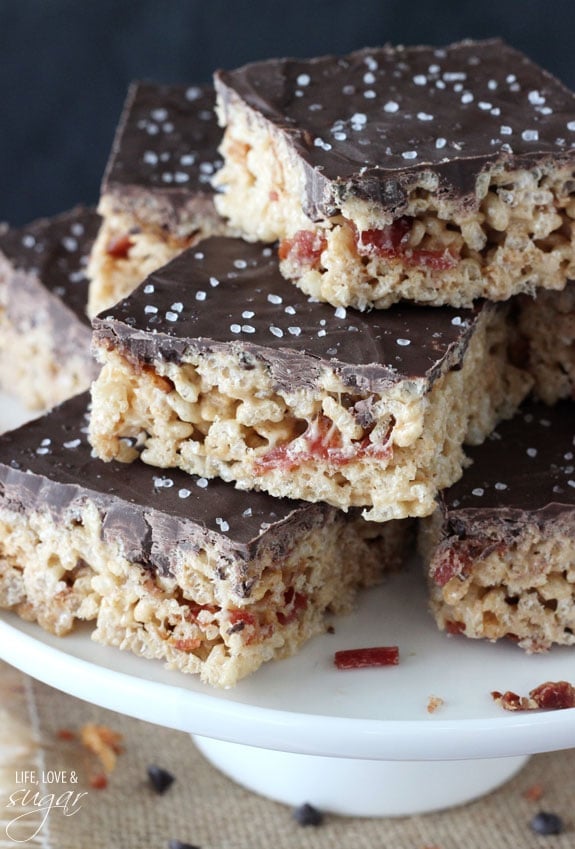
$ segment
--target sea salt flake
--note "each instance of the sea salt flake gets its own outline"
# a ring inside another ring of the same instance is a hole
[[[571,121],[566,124],[568,131],[575,131],[575,121]]]
[[[240,259],[236,259],[233,263],[234,267],[238,269],[245,269],[247,266],[247,262],[244,260]]]
[[[298,326],[288,326],[288,331],[291,335],[295,336],[299,336],[301,333],[301,328]]]
[[[157,488],[169,488],[173,487],[174,483],[172,479],[168,477],[164,477],[154,476],[153,479],[154,486]]]
[[[219,286],[220,282],[218,279],[212,276],[212,277],[209,278],[209,282],[212,288]]]
[[[178,492],[178,494],[179,498],[184,499],[188,498],[191,494],[191,493],[190,489],[180,488]]]
[[[207,298],[206,292],[202,290],[198,290],[195,295],[195,299],[199,301],[203,301]]]
[[[250,319],[254,317],[255,313],[251,310],[244,310],[242,313],[242,318],[246,319]]]
[[[158,308],[156,306],[148,304],[149,305],[145,305],[144,309],[144,313],[149,314],[155,314],[158,312]]]
[[[173,311],[167,311],[165,315],[166,320],[172,322],[173,322],[177,321],[179,317],[178,313],[177,313]]]
[[[402,152],[401,157],[407,160],[411,160],[417,158],[417,151],[412,150],[410,151],[406,151]]]
[[[282,329],[277,327],[278,326],[270,325],[269,328],[270,332],[275,336],[279,338],[283,337],[283,333]]]
[[[511,135],[513,131],[511,127],[507,125],[503,125],[500,127],[500,131],[501,135]]]
[[[297,77],[296,81],[299,86],[308,86],[311,81],[311,77],[307,74],[301,74]]]
[[[538,453],[537,449],[529,447],[526,451],[527,455],[531,458],[535,458],[536,457]]]
[[[171,305],[171,310],[172,310],[179,313],[183,310],[183,303],[181,302],[176,302]]]
[[[417,117],[419,120],[427,122],[428,121],[432,121],[434,117],[434,116],[428,113],[423,112],[419,112],[418,114],[417,112]]]
[[[244,324],[241,329],[243,333],[251,334],[256,332],[255,327],[251,326],[253,325]]]
[[[63,447],[69,449],[73,449],[79,447],[81,444],[81,440],[78,438],[71,440],[63,443]]]
[[[521,136],[524,141],[537,141],[539,137],[538,130],[534,129],[527,129],[522,132]]]
[[[267,295],[267,299],[269,303],[276,305],[278,305],[282,304],[283,300],[284,299],[280,296],[272,293]]]
[[[480,487],[479,487],[472,489],[472,495],[477,496],[475,497],[480,497],[484,495],[484,489]]]
[[[423,86],[427,84],[427,78],[425,75],[419,74],[413,77],[413,82],[414,84],[419,86]]]
[[[345,308],[341,306],[338,306],[335,310],[334,314],[336,318],[343,319],[347,318],[346,317],[347,313]]]
[[[208,486],[209,481],[204,477],[199,477],[196,481],[196,486],[203,489],[207,488]]]
[[[495,489],[499,491],[502,491],[508,489],[507,484],[500,482],[496,482],[495,485]]]
[[[403,338],[397,338],[396,343],[400,346],[408,346],[411,344],[411,340]]]
[[[399,110],[399,106],[397,102],[393,101],[388,101],[384,106],[383,108],[385,112],[390,113],[394,113],[398,111]]]
[[[440,149],[444,148],[447,142],[445,138],[441,137],[436,139],[435,144],[436,149]]]
[[[232,323],[229,328],[232,333],[237,334],[241,332],[241,325],[237,324],[238,323]]]

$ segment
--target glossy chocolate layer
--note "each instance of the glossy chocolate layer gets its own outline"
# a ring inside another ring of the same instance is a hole
[[[544,522],[562,515],[570,514],[575,532],[575,401],[563,401],[552,407],[536,402],[528,402],[512,420],[500,423],[492,435],[479,447],[469,448],[467,452],[473,462],[459,481],[443,493],[442,506],[446,521],[456,533],[472,532],[475,525],[479,528],[483,522]]]
[[[472,310],[401,305],[387,310],[362,313],[312,301],[280,275],[275,251],[269,246],[216,236],[187,251],[151,275],[129,298],[108,310],[93,321],[95,344],[116,346],[147,364],[157,359],[178,362],[188,355],[227,348],[239,354],[245,369],[256,361],[264,362],[279,385],[312,385],[326,366],[338,374],[346,385],[372,391],[380,391],[402,381],[423,381],[427,388],[443,371],[458,367],[482,310],[498,308],[484,303]]]
[[[67,311],[71,311],[77,319],[89,327],[89,323],[85,313],[88,293],[88,281],[85,271],[91,246],[97,234],[101,219],[93,209],[79,207],[58,216],[38,220],[22,228],[0,231],[0,251],[4,256],[10,271],[5,282],[11,290],[7,300],[6,309],[17,324],[20,318],[30,319],[40,313],[41,306],[47,307],[56,323],[56,328],[64,331],[71,318]]]
[[[215,95],[212,87],[163,85],[138,81],[130,86],[102,185],[102,193],[116,195],[120,203],[128,203],[132,200],[145,203],[148,196],[153,195],[155,204],[165,206],[166,214],[171,207],[175,213],[179,207],[207,198],[211,202],[214,193],[211,184],[212,176],[221,163],[217,150],[223,132],[218,126],[214,110]]]
[[[220,558],[243,563],[256,554],[260,546],[270,549],[279,569],[281,555],[291,549],[297,536],[307,528],[324,522],[335,511],[329,506],[275,499],[259,492],[242,492],[217,479],[209,481],[174,469],[160,470],[137,461],[130,464],[115,462],[105,463],[93,457],[86,437],[88,397],[87,393],[64,403],[45,416],[0,437],[0,503],[20,511],[47,509],[57,520],[73,520],[87,501],[95,503],[102,517],[104,539],[118,540],[126,557],[149,568],[169,573],[175,547],[196,552],[204,546],[214,546]],[[242,574],[234,573],[238,581]]]
[[[431,47],[384,47],[361,50],[343,57],[325,56],[309,60],[277,59],[253,63],[232,71],[219,71],[214,80],[225,111],[234,109],[238,98],[284,134],[305,167],[307,180],[306,212],[313,220],[334,214],[347,196],[357,196],[400,215],[409,189],[423,171],[438,175],[441,193],[467,204],[473,204],[476,179],[483,170],[500,163],[506,168],[531,167],[540,160],[575,161],[575,96],[557,80],[520,53],[499,40],[479,42],[466,41],[439,49]]]

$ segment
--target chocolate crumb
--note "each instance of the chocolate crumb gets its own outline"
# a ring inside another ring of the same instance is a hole
[[[185,842],[175,839],[171,839],[168,844],[168,849],[201,849],[196,845]]]
[[[531,819],[530,824],[531,829],[537,834],[545,836],[561,834],[564,830],[564,826],[562,818],[556,814],[543,811],[540,811]]]
[[[164,794],[174,781],[175,779],[174,775],[165,769],[156,765],[150,765],[147,769],[147,773],[151,784],[155,792],[160,795]]]
[[[309,803],[305,803],[293,809],[293,817],[298,824],[302,826],[318,826],[322,824],[323,820],[323,814]]]

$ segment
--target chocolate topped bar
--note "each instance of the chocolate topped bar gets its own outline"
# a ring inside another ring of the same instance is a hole
[[[279,500],[261,493],[242,493],[222,481],[190,476],[179,470],[155,470],[143,464],[102,463],[94,458],[87,440],[88,395],[80,395],[53,410],[50,414],[0,438],[0,604],[62,636],[79,620],[95,621],[94,639],[147,657],[160,659],[185,672],[199,673],[203,680],[218,686],[229,686],[267,661],[294,653],[308,637],[325,629],[330,613],[350,610],[358,589],[379,580],[383,570],[399,566],[409,530],[401,522],[371,527],[356,515],[346,515],[326,505]]]
[[[137,348],[137,357],[147,364],[157,359],[181,363],[190,351],[210,352],[233,345],[235,350],[245,352],[248,368],[250,355],[266,363],[278,385],[311,386],[323,368],[331,368],[348,389],[382,390],[407,381],[422,382],[428,389],[442,373],[458,365],[484,311],[492,308],[483,303],[474,310],[434,310],[406,303],[385,312],[360,313],[320,303],[304,296],[281,276],[274,251],[267,246],[216,236],[180,255],[165,267],[152,274],[135,294],[93,320],[95,343],[105,345],[108,338],[121,349]]]
[[[102,194],[115,197],[122,206],[130,206],[144,217],[152,195],[159,226],[172,230],[180,224],[180,216],[189,216],[189,208],[210,205],[214,191],[211,185],[211,177],[222,164],[217,149],[222,136],[214,112],[215,97],[213,87],[203,86],[164,85],[150,82],[135,82],[130,86],[102,184]]]
[[[21,228],[9,228],[0,233],[0,251],[15,273],[21,275],[19,297],[9,298],[7,306],[10,315],[30,315],[30,297],[35,298],[38,292],[29,293],[30,280],[38,279],[44,289],[54,297],[49,301],[54,308],[54,316],[67,308],[84,324],[89,326],[86,311],[88,285],[86,267],[93,242],[97,234],[101,219],[94,210],[80,207],[51,218],[39,219]]]
[[[274,495],[324,501],[345,509],[361,505],[375,521],[429,513],[440,480],[453,481],[461,471],[463,438],[481,441],[501,415],[510,415],[530,385],[526,375],[509,364],[506,354],[505,309],[485,302],[472,311],[435,310],[409,305],[363,314],[309,300],[280,276],[272,249],[237,239],[212,238],[189,250],[150,276],[131,297],[94,319],[94,347],[104,369],[94,386],[91,440],[100,457],[130,460],[140,454],[146,462],[162,467],[179,466],[189,472],[236,481],[242,489],[263,489]],[[134,443],[127,446],[121,438],[130,437]]]
[[[31,408],[52,406],[86,388],[98,370],[90,354],[91,328],[86,315],[88,284],[86,269],[89,254],[100,225],[100,219],[95,210],[79,207],[52,218],[41,219],[21,228],[8,228],[0,234],[0,382],[4,390],[16,394]]]
[[[429,523],[425,544],[433,610],[441,627],[467,636],[494,639],[509,635],[529,651],[544,650],[554,643],[573,645],[575,638],[575,407],[572,401],[561,401],[551,407],[530,400],[512,420],[501,423],[483,445],[469,450],[472,463],[458,482],[442,493],[436,514]]]
[[[217,150],[221,137],[214,110],[215,94],[211,86],[165,85],[147,82],[134,82],[129,89],[102,183],[99,210],[103,218],[103,225],[92,255],[89,272],[91,280],[89,310],[90,316],[125,296],[154,269],[162,265],[186,247],[211,234],[227,232],[226,226],[214,208],[212,178],[222,162]]]
[[[570,226],[571,216],[565,211],[573,195],[571,175],[575,161],[575,96],[551,75],[504,42],[497,39],[482,42],[466,41],[440,48],[419,46],[367,48],[344,56],[324,56],[308,60],[273,59],[215,73],[219,118],[226,129],[222,146],[225,165],[216,178],[224,193],[216,200],[219,210],[249,237],[281,241],[282,272],[308,292],[336,304],[385,307],[402,298],[437,304],[469,305],[476,298],[504,299],[518,291],[531,291],[536,287],[561,288],[558,264],[574,266],[573,245],[568,255],[551,262],[529,245],[538,266],[529,270],[516,252],[520,245],[562,229],[562,215]],[[513,258],[506,281],[498,271],[493,252]],[[555,278],[543,274],[544,261]]]
[[[482,521],[490,514],[496,519],[526,521],[530,515],[533,521],[540,517],[541,521],[575,510],[575,407],[572,401],[563,401],[551,407],[533,402],[524,405],[514,418],[501,423],[480,447],[470,448],[469,453],[472,462],[462,478],[442,494],[442,502],[452,522],[469,527],[467,522]]]
[[[575,95],[520,52],[496,39],[483,42],[466,41],[444,48],[401,46],[363,49],[343,57],[325,56],[310,60],[276,59],[253,63],[232,71],[219,71],[215,78],[225,114],[228,99],[238,98],[288,135],[290,143],[307,168],[303,209],[313,222],[334,215],[351,195],[395,213],[406,213],[409,190],[423,172],[433,171],[439,178],[438,191],[466,205],[474,206],[476,181],[487,165],[498,161],[519,168],[545,158],[573,160],[571,150],[575,144]]]
[[[219,548],[245,560],[254,554],[260,544],[273,536],[278,554],[292,532],[288,529],[293,522],[315,522],[328,508],[273,498],[263,493],[244,494],[219,480],[187,475],[179,470],[153,470],[143,464],[104,463],[93,457],[87,436],[89,416],[87,411],[89,398],[82,394],[60,405],[47,416],[30,422],[19,429],[0,436],[0,475],[6,504],[18,504],[27,510],[33,505],[44,505],[57,521],[61,521],[88,496],[102,510],[102,532],[105,539],[121,533],[125,553],[152,571],[166,572],[175,540],[180,545],[191,545],[191,540],[216,539]]]

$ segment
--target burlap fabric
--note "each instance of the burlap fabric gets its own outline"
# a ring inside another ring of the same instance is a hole
[[[0,847],[26,846],[47,849],[167,849],[170,840],[178,840],[206,849],[422,849],[573,849],[575,842],[575,750],[535,756],[515,779],[494,793],[475,802],[445,812],[397,819],[359,819],[327,815],[319,827],[297,825],[288,807],[263,799],[231,782],[204,760],[186,734],[168,730],[100,709],[38,683],[4,664],[0,664],[0,749],[2,756],[0,764]],[[100,724],[122,735],[123,750],[105,788],[96,789],[90,783],[101,771],[100,759],[82,744],[77,733],[88,723]],[[539,809],[560,814],[566,827],[561,835],[544,837],[534,834],[528,823]],[[162,765],[176,777],[163,796],[152,789],[146,772],[150,764]],[[47,810],[46,796],[52,796],[55,804]]]

